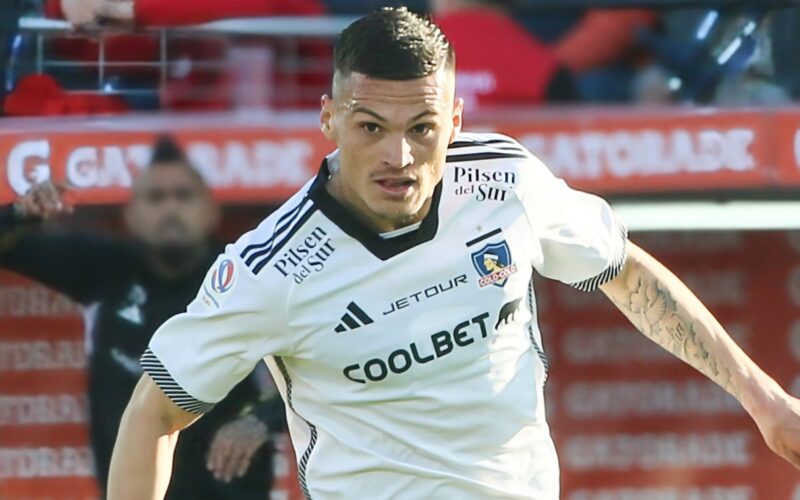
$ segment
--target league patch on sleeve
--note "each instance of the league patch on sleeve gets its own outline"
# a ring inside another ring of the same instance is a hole
[[[207,275],[202,287],[201,294],[201,300],[207,307],[218,309],[226,300],[234,286],[238,276],[235,262],[229,258],[222,258],[216,262]]]

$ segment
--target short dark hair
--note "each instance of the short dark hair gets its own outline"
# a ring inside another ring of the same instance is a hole
[[[411,12],[406,7],[394,8],[387,7],[365,15],[348,26],[339,36],[334,49],[334,69],[337,74],[345,77],[355,72],[374,78],[390,80],[409,80],[429,76],[443,67],[453,68],[455,64],[455,54],[450,43],[437,25],[427,18]]]
[[[174,137],[168,134],[161,134],[156,139],[153,145],[150,160],[148,167],[151,168],[155,167],[159,168],[177,166],[184,168],[194,176],[207,191],[208,187],[202,175],[189,160],[181,146]]]
[[[168,163],[183,163],[188,165],[189,163],[182,148],[172,136],[165,134],[158,136],[153,146],[150,161],[150,165]]]

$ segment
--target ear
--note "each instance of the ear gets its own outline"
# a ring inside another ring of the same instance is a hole
[[[463,112],[464,100],[461,98],[456,98],[454,103],[453,110],[452,121],[453,119],[453,128],[451,133],[450,142],[453,142],[458,134],[461,132],[463,121]]]
[[[334,107],[333,99],[327,95],[323,95],[321,98],[320,128],[324,136],[329,140],[334,141],[333,121]]]

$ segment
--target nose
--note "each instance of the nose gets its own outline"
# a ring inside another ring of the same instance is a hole
[[[411,151],[411,147],[408,141],[404,135],[398,135],[386,139],[386,144],[383,161],[385,165],[395,168],[403,168],[411,165],[415,162]]]

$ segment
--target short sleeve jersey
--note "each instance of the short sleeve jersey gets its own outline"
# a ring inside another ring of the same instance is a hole
[[[558,463],[544,412],[543,389],[547,366],[538,326],[532,277],[535,272],[589,292],[616,276],[625,263],[626,230],[603,199],[570,188],[513,139],[497,134],[460,134],[450,146],[442,180],[435,189],[429,213],[415,229],[384,238],[363,226],[326,191],[331,156],[324,161],[318,175],[279,209],[220,255],[187,311],[168,320],[157,332],[141,362],[171,400],[188,411],[205,412],[264,358],[284,397],[303,492],[312,499],[420,499],[558,499]]]

